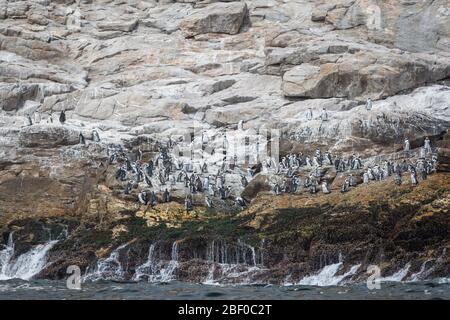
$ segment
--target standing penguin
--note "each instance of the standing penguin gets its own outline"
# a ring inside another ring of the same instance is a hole
[[[325,181],[323,181],[322,184],[322,190],[324,194],[328,194],[332,192],[329,190],[328,183]]]
[[[235,204],[243,208],[246,206],[246,202],[245,199],[244,199],[241,197],[236,197],[235,200]]]
[[[85,139],[82,133],[80,131],[79,138],[79,143],[85,145],[86,143],[85,144]]]
[[[323,107],[321,117],[322,122],[323,121],[328,121],[328,114],[325,107],[324,109]]]
[[[425,167],[420,170],[422,180],[426,180],[427,178],[427,171]]]
[[[222,186],[220,187],[219,188],[219,193],[221,200],[226,200],[226,189]]]
[[[241,183],[244,188],[247,187],[248,183],[248,180],[247,179],[243,174],[241,178]]]
[[[210,196],[206,196],[205,199],[205,204],[208,208],[212,208],[213,207],[213,203],[211,198]]]
[[[394,181],[397,186],[400,186],[402,184],[402,180],[401,173],[396,173],[394,177]]]
[[[186,195],[185,202],[185,206],[186,212],[188,212],[192,210],[193,208],[192,201],[192,197],[190,195]]]
[[[149,177],[152,177],[153,176],[153,172],[154,166],[153,160],[150,160],[146,168],[147,173]]]
[[[404,144],[404,151],[410,151],[410,143],[408,139],[405,139]]]
[[[372,108],[372,101],[369,97],[366,102],[366,103],[365,107],[367,111],[370,111]]]
[[[416,168],[414,166],[410,165],[408,171],[409,169],[411,181],[411,183],[414,187],[415,186],[419,183],[417,181],[417,177]]]
[[[355,187],[357,185],[355,177],[351,174],[350,175],[349,180],[349,184],[351,187]]]
[[[95,130],[94,129],[92,133],[93,141],[96,142],[100,142],[100,138],[98,132]]]
[[[146,205],[148,203],[147,194],[145,191],[138,193],[138,202],[140,202],[142,204]]]
[[[417,178],[416,173],[415,171],[411,171],[410,176],[411,178],[411,182],[412,186],[416,186],[418,184],[417,182]]]
[[[129,193],[130,195],[131,188],[132,190],[133,182],[131,179],[127,184],[125,190],[124,189],[124,194],[128,195]]]
[[[144,180],[146,184],[150,187],[151,187],[153,186],[151,180],[148,176],[148,175],[145,174],[144,176]]]
[[[156,205],[157,203],[157,197],[154,191],[152,191],[151,194],[150,200],[150,204],[152,207]]]
[[[419,157],[421,158],[425,158],[426,156],[426,151],[424,147],[421,147],[419,150]]]
[[[349,191],[349,186],[350,184],[348,179],[345,179],[344,183],[343,183],[341,188],[341,192],[344,193]]]
[[[313,118],[313,113],[311,108],[308,108],[308,112],[307,110],[306,116],[307,120],[312,120]]]
[[[364,184],[368,184],[369,182],[369,176],[368,172],[364,172],[363,175],[363,182]]]
[[[228,199],[231,195],[231,190],[232,192],[231,187],[232,186],[227,186],[227,188],[225,190],[225,199]]]
[[[25,115],[27,116],[28,126],[34,125],[33,124],[30,114],[29,116],[29,114]]]
[[[238,130],[243,131],[243,127],[244,121],[242,120],[241,119],[238,123]]]
[[[424,145],[425,153],[428,154],[432,152],[431,146],[431,142],[429,138],[427,136],[424,141]]]
[[[41,116],[39,112],[35,112],[34,115],[35,124],[36,123],[40,123],[41,119]]]
[[[47,123],[53,123],[53,117],[51,112],[49,112],[47,119]]]
[[[60,114],[59,119],[60,123],[63,124],[65,123],[66,119],[65,111],[63,109]]]
[[[274,191],[276,195],[280,195],[282,192],[281,193],[281,188],[279,184],[277,182],[274,187]]]
[[[314,179],[309,187],[309,191],[312,195],[313,194],[317,193],[317,181],[315,180]]]
[[[203,182],[203,188],[204,190],[208,190],[209,188],[209,184],[210,178],[211,177],[208,176],[204,177]]]
[[[169,193],[168,189],[165,189],[164,193],[163,194],[163,202],[166,203],[170,202],[170,191]]]
[[[126,174],[127,174],[126,170],[122,167],[120,167],[116,172],[116,176],[115,174],[116,179],[120,179],[121,181],[125,181],[126,179]]]

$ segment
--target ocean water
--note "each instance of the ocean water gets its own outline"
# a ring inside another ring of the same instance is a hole
[[[67,289],[65,281],[33,280],[29,281],[17,280],[0,281],[0,299],[108,299],[181,299],[185,300],[194,299],[230,299],[234,300],[245,299],[284,299],[293,300],[304,299],[313,300],[336,299],[426,299],[441,299],[450,300],[450,283],[441,283],[437,281],[423,282],[403,282],[381,283],[381,289],[369,290],[364,284],[357,285],[331,286],[324,287],[303,285],[285,286],[268,285],[264,286],[252,285],[226,286],[215,286],[174,281],[166,283],[130,282],[100,281],[83,283],[81,290]]]

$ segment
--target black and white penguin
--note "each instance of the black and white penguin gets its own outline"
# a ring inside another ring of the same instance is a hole
[[[34,122],[38,124],[39,123],[41,122],[41,117],[40,113],[36,111],[34,114]]]
[[[333,160],[332,156],[328,151],[326,154],[326,158],[328,159],[329,165],[333,165]]]
[[[127,157],[125,161],[126,163],[126,170],[129,171],[133,170],[133,167],[132,167],[130,159]]]
[[[137,169],[136,178],[138,183],[143,181],[145,176],[145,175],[144,171],[140,168]]]
[[[352,187],[356,187],[357,183],[355,177],[351,174],[350,173],[349,181],[349,185]]]
[[[117,170],[116,175],[116,179],[120,179],[121,181],[125,181],[126,179],[127,172],[126,171],[123,167],[121,167]]]
[[[165,185],[166,183],[165,175],[164,175],[162,171],[161,171],[159,175],[159,180],[161,185]]]
[[[112,153],[109,158],[109,164],[113,164],[117,158],[117,154],[116,153]]]
[[[131,188],[132,190],[133,182],[131,179],[127,184],[125,190],[124,189],[124,194],[128,194],[126,195],[130,194]]]
[[[226,199],[230,198],[232,191],[231,186],[227,186],[226,190],[225,191],[225,195]]]
[[[309,192],[312,194],[316,194],[317,192],[317,186],[315,180],[314,183],[312,183],[309,187]]]
[[[208,208],[212,208],[213,207],[213,203],[211,198],[208,196],[206,196],[205,199],[205,203]]]
[[[241,197],[236,197],[235,199],[235,203],[240,206],[243,207],[247,206],[246,205],[246,204],[245,200]]]
[[[92,133],[93,141],[96,142],[100,142],[100,138],[98,132],[95,130],[94,129]]]
[[[341,192],[344,193],[349,191],[349,184],[350,184],[348,179],[345,179],[345,180],[341,188]]]
[[[246,177],[244,176],[242,176],[241,179],[241,183],[244,188],[247,187],[248,183],[248,181]]]
[[[163,194],[163,202],[166,203],[170,202],[170,191],[169,193],[168,189],[165,189],[164,193]]]
[[[154,191],[152,191],[151,194],[150,200],[150,204],[152,207],[156,205],[157,203],[157,199],[156,195]]]
[[[372,101],[369,97],[366,102],[366,103],[365,107],[367,111],[370,111],[372,108]]]
[[[396,173],[394,177],[394,181],[397,186],[400,186],[402,183],[402,178],[401,173]]]
[[[153,175],[154,164],[152,160],[150,160],[146,168],[147,173],[151,178]]]
[[[282,193],[281,188],[277,182],[274,187],[274,191],[276,195],[280,195]]]
[[[25,115],[27,116],[28,126],[34,125],[33,124],[33,122],[30,115],[29,114]]]
[[[144,175],[144,179],[146,184],[150,187],[152,187],[152,183],[149,177],[147,176],[149,175]]]
[[[63,124],[65,123],[66,119],[65,111],[63,109],[60,114],[59,119],[60,123]]]
[[[243,131],[244,129],[244,121],[242,120],[241,119],[238,123],[238,130]]]
[[[308,108],[306,115],[306,119],[308,120],[312,120],[313,118],[313,113],[311,108]]]
[[[191,211],[193,209],[192,198],[190,195],[186,195],[185,202],[185,207],[186,211]]]
[[[85,139],[82,133],[80,131],[79,138],[79,143],[85,145],[86,143],[85,144]]]
[[[324,194],[328,194],[332,192],[329,189],[328,184],[325,180],[323,183],[322,181],[322,191]]]
[[[138,202],[145,205],[148,203],[147,194],[145,191],[138,193]]]

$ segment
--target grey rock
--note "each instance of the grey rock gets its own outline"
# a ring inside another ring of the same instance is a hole
[[[79,143],[79,133],[74,130],[61,125],[55,125],[34,125],[27,127],[21,129],[19,133],[19,140],[22,146],[26,147],[30,147],[53,148],[59,146],[73,145]]]
[[[180,24],[180,28],[185,35],[190,37],[207,33],[219,33],[234,34],[238,33],[242,25],[247,9],[245,2],[232,2],[228,3],[217,3],[211,4],[201,9],[196,10],[190,15],[184,19]]]
[[[336,58],[324,60],[322,64],[316,65],[305,63],[295,67],[285,73],[283,77],[283,91],[286,96],[291,97],[325,98],[336,97],[344,97],[352,99],[356,97],[369,96],[377,99],[394,95],[402,91],[416,88],[428,82],[433,82],[447,78],[450,74],[447,58],[437,61],[432,57],[422,57],[418,59],[406,55],[400,56],[391,52],[373,52],[369,54],[345,54]]]
[[[21,126],[26,125],[26,114],[36,112],[45,117],[65,109],[70,117],[65,126],[76,133],[83,130],[88,138],[92,128],[102,129],[102,140],[117,143],[123,139],[142,134],[162,137],[187,131],[199,126],[213,133],[223,127],[234,128],[241,119],[245,122],[245,128],[279,128],[294,149],[318,143],[338,152],[351,152],[352,147],[367,155],[383,152],[383,148],[391,148],[399,134],[418,138],[426,132],[432,135],[448,125],[449,89],[444,80],[449,77],[449,13],[445,1],[294,0],[216,1],[181,0],[177,1],[0,1],[0,121],[2,132],[8,132],[8,139],[0,139],[0,147],[14,142]],[[373,112],[365,112],[362,104],[368,96],[374,99]],[[326,108],[331,119],[323,124],[319,117],[321,108]],[[374,18],[374,3],[380,8],[381,29]],[[315,119],[305,122],[305,111],[311,106]],[[387,145],[382,143],[385,136],[393,137]]]
[[[127,20],[123,21],[110,21],[97,23],[97,28],[101,31],[116,31],[129,32],[133,30],[137,27],[138,23],[138,19],[132,19],[128,21]]]

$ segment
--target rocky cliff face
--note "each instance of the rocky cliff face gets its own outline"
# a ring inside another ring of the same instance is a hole
[[[402,1],[352,0],[320,1],[311,0],[199,1],[146,0],[0,1],[0,225],[5,239],[13,231],[17,238],[16,256],[44,240],[49,231],[60,234],[61,225],[68,226],[69,238],[50,249],[50,265],[40,276],[54,278],[65,276],[65,268],[72,264],[93,268],[99,258],[107,259],[113,249],[126,243],[127,266],[126,277],[131,278],[136,268],[147,260],[150,244],[158,242],[159,260],[172,261],[173,243],[177,241],[178,278],[196,281],[220,277],[220,270],[210,269],[211,263],[236,265],[243,262],[270,270],[254,276],[266,282],[284,282],[289,275],[295,280],[326,265],[340,262],[339,253],[346,258],[344,273],[355,264],[380,264],[387,275],[412,262],[410,273],[419,272],[423,263],[438,261],[429,276],[448,276],[449,206],[448,184],[450,104],[450,4],[448,0]],[[223,129],[234,130],[241,119],[245,130],[280,129],[280,154],[321,150],[344,155],[359,153],[368,164],[381,159],[402,159],[402,141],[408,138],[415,153],[427,135],[439,149],[439,172],[417,188],[406,186],[394,191],[392,181],[381,182],[376,188],[357,187],[345,197],[337,193],[342,177],[329,172],[335,195],[311,199],[301,194],[274,199],[263,175],[258,175],[244,192],[252,202],[243,212],[226,204],[213,212],[203,207],[203,199],[194,199],[195,209],[187,214],[182,206],[183,194],[174,192],[174,201],[149,210],[136,203],[136,194],[123,195],[123,187],[114,177],[117,167],[108,164],[108,144],[122,144],[128,151],[142,149],[146,161],[158,152],[158,143],[171,135],[183,135],[195,129],[215,135]],[[58,115],[64,109],[68,120],[60,126]],[[367,97],[373,100],[372,111],[364,108]],[[93,129],[98,131],[102,141],[94,142]],[[88,140],[86,145],[79,144],[80,132]],[[242,258],[217,258],[228,253]],[[310,107],[313,113],[311,120],[305,116]],[[328,120],[320,118],[325,108]],[[360,198],[373,191],[368,200]]]

